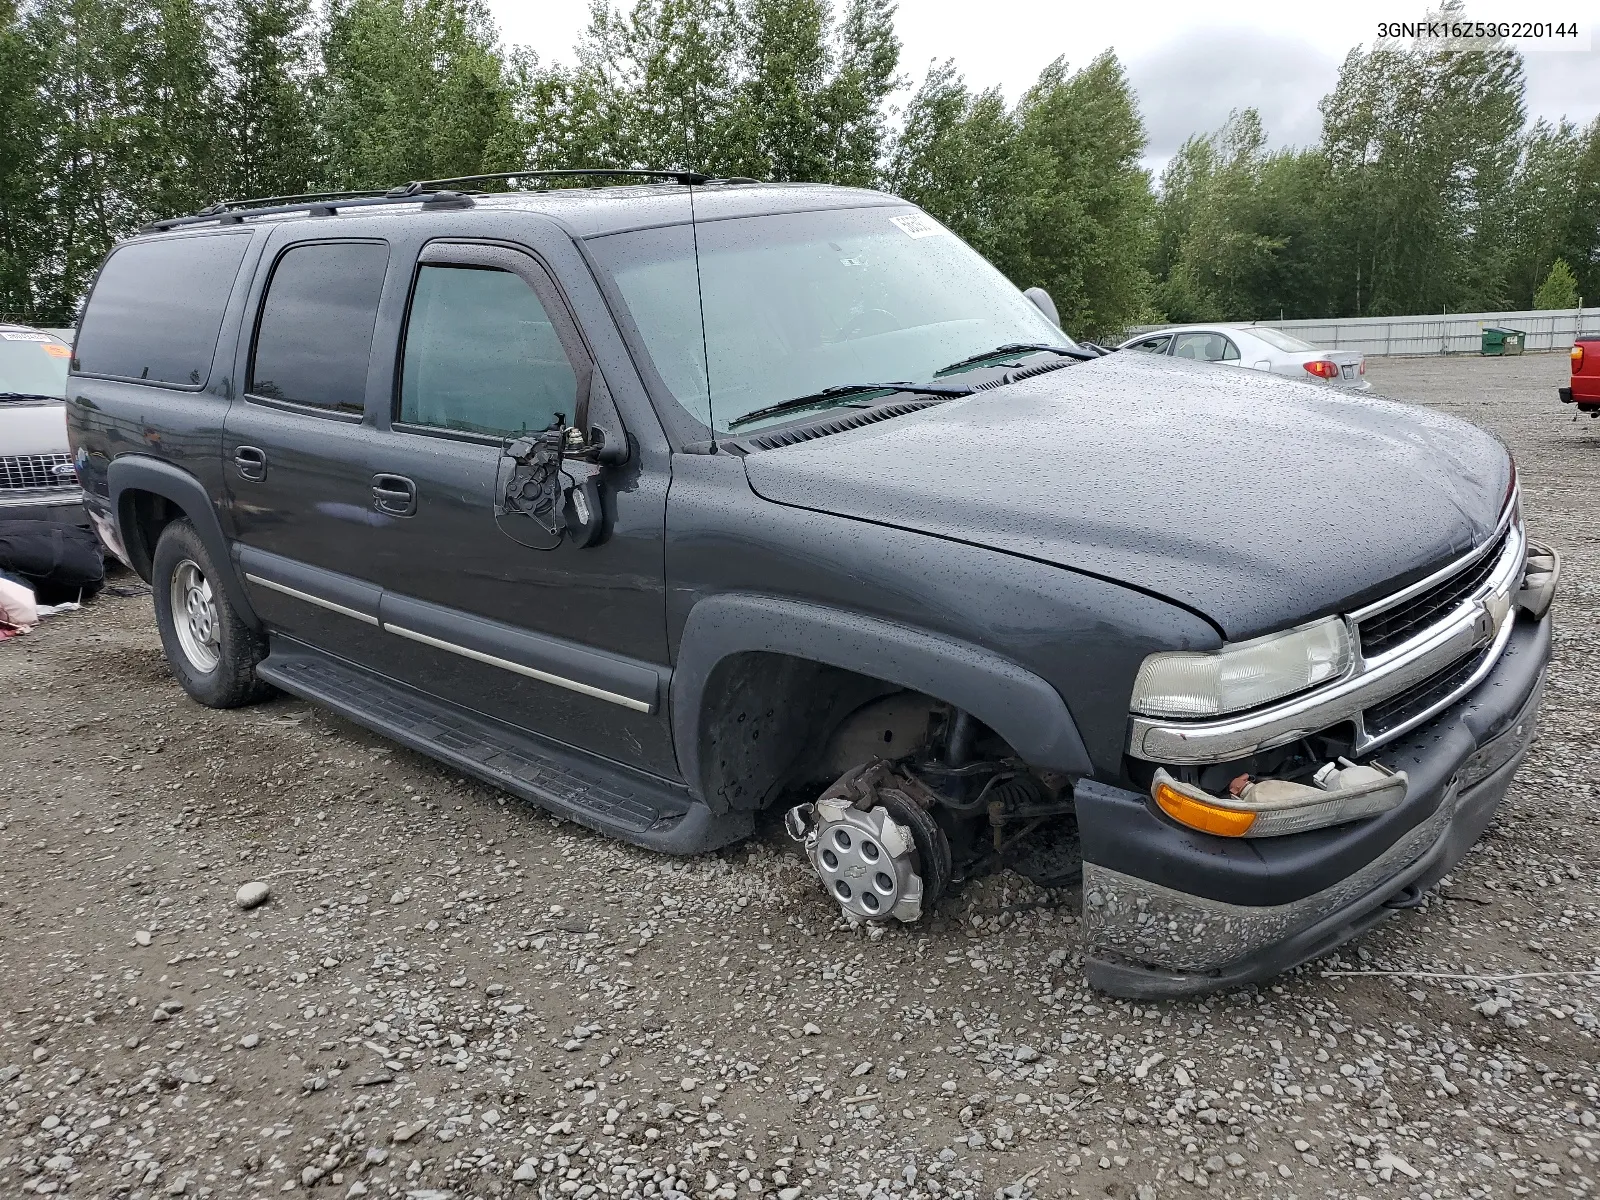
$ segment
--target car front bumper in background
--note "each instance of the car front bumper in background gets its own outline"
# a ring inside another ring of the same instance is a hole
[[[1407,906],[1454,866],[1489,825],[1532,738],[1551,644],[1551,619],[1519,613],[1504,650],[1489,675],[1463,700],[1381,751],[1383,765],[1409,774],[1410,792],[1398,807],[1377,817],[1312,832],[1265,839],[1223,839],[1188,830],[1156,813],[1144,795],[1087,780],[1075,792],[1084,858],[1083,907],[1087,944],[1086,974],[1091,984],[1116,996],[1151,997],[1197,994],[1257,982],[1322,954]]]
[[[84,506],[82,493],[75,489],[70,491],[0,493],[0,522],[15,521],[41,521],[59,524],[70,524],[88,527],[90,522]]]

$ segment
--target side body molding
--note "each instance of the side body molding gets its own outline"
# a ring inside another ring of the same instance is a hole
[[[876,618],[781,598],[742,593],[711,596],[696,603],[685,621],[670,690],[672,729],[680,766],[694,795],[704,795],[699,760],[699,723],[709,680],[718,663],[730,655],[754,651],[785,654],[868,675],[923,693],[965,709],[1004,738],[1030,765],[1076,776],[1092,775],[1090,758],[1067,706],[1057,691],[1044,680],[995,653],[939,635]]]
[[[135,569],[148,582],[152,547],[143,548],[134,528],[135,514],[131,492],[143,491],[163,497],[182,510],[197,532],[220,572],[221,582],[235,611],[249,624],[259,627],[259,622],[241,580],[217,516],[216,503],[198,479],[174,465],[149,456],[132,454],[116,457],[107,468],[108,496],[119,534]]]

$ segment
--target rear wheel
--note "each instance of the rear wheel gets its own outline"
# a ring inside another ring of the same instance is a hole
[[[191,523],[181,519],[168,524],[160,536],[152,559],[152,586],[157,622],[166,658],[178,682],[193,699],[211,708],[230,708],[252,703],[272,694],[271,687],[256,677],[255,666],[267,655],[266,639],[243,621],[229,603],[215,563]]]

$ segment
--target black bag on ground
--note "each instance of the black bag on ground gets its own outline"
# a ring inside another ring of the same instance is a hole
[[[0,569],[21,577],[33,587],[39,604],[55,604],[87,598],[100,590],[104,580],[104,562],[99,541],[92,531],[83,527],[40,521],[0,521]]]

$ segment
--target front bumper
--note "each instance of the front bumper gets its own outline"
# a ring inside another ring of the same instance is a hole
[[[1400,807],[1365,821],[1272,839],[1221,839],[1188,830],[1156,813],[1143,795],[1084,780],[1075,793],[1084,857],[1083,909],[1088,951],[1086,974],[1091,984],[1116,996],[1149,997],[1196,994],[1258,982],[1327,952],[1414,901],[1457,863],[1490,823],[1532,738],[1551,644],[1551,619],[1518,614],[1503,652],[1486,678],[1464,699],[1382,751],[1383,765],[1408,772],[1411,788]]]
[[[5,494],[0,492],[0,521],[42,521],[57,524],[70,524],[88,527],[90,523],[81,492],[75,490],[68,492]]]

